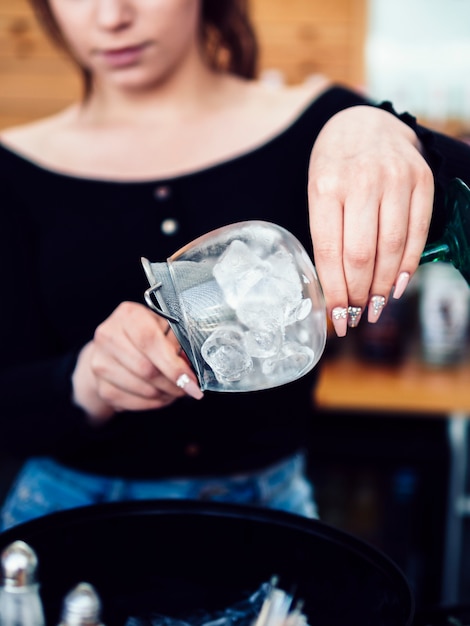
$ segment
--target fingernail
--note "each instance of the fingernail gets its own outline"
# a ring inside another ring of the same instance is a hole
[[[345,307],[335,307],[332,311],[331,319],[336,333],[338,337],[342,337],[346,335],[347,331],[347,323],[348,309]]]
[[[368,308],[368,321],[373,323],[378,320],[385,305],[386,301],[384,296],[377,295],[371,297]]]
[[[410,274],[407,272],[401,272],[398,277],[395,285],[393,291],[393,298],[398,299],[402,296],[405,290],[408,285],[410,278]]]
[[[199,387],[187,374],[183,373],[179,377],[176,382],[177,386],[182,389],[190,396],[196,399],[201,399],[204,395],[202,391]]]
[[[352,328],[356,327],[358,324],[360,320],[362,313],[362,307],[350,306],[348,308],[348,326]]]

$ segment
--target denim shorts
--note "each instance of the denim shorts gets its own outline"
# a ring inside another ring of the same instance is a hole
[[[33,458],[25,463],[7,496],[0,514],[0,531],[28,520],[61,510],[107,502],[152,499],[169,499],[174,498],[237,503],[283,510],[312,518],[318,517],[312,486],[305,472],[305,454],[297,454],[275,465],[256,472],[219,477],[173,478],[154,480],[131,480],[99,476],[70,469],[48,458]]]

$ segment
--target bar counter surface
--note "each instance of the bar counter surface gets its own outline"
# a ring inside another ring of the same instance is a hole
[[[335,356],[327,356],[322,364],[319,382],[315,392],[316,403],[323,409],[362,409],[415,412],[422,414],[455,416],[454,415],[470,416],[470,358],[459,364],[440,367],[429,365],[423,362],[416,350],[412,351],[399,365],[386,365],[363,361],[346,349]]]
[[[434,366],[423,362],[418,349],[412,348],[399,363],[391,365],[364,360],[351,350],[351,344],[347,338],[339,341],[342,346],[331,354],[325,353],[318,383],[315,392],[315,402],[320,409],[350,411],[352,419],[356,411],[370,411],[379,416],[383,414],[406,415],[414,414],[431,418],[439,416],[447,418],[447,433],[450,458],[446,527],[444,542],[444,566],[441,605],[457,605],[463,541],[464,519],[470,517],[470,495],[466,490],[468,468],[470,421],[470,354],[461,363],[445,366]]]

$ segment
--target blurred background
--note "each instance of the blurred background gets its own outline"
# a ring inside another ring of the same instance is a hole
[[[368,0],[289,0],[250,0],[261,44],[260,70],[267,80],[295,83],[307,80],[313,74],[321,73],[354,87],[367,90],[373,97],[392,100],[399,109],[409,109],[417,116],[446,130],[465,135],[470,128],[470,50],[470,6],[467,0]],[[26,0],[0,0],[0,128],[44,115],[60,108],[74,99],[79,92],[78,80],[68,61],[52,48],[37,27]]]
[[[404,298],[387,306],[376,325],[363,324],[341,341],[329,336],[320,385],[315,394],[320,410],[312,421],[311,445],[312,459],[311,474],[316,486],[321,518],[376,545],[400,565],[413,588],[418,607],[470,605],[470,499],[467,426],[470,416],[469,287],[452,267],[437,262],[419,269]],[[460,0],[251,0],[261,45],[260,76],[274,85],[304,82],[321,73],[381,100],[391,100],[398,111],[411,111],[421,123],[467,141],[470,136],[470,1]],[[79,82],[72,66],[42,35],[25,0],[0,0],[0,129],[56,112],[79,96]],[[16,467],[6,459],[0,460],[0,500]]]

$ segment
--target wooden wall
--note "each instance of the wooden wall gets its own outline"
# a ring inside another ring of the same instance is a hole
[[[339,81],[354,86],[363,84],[363,46],[366,18],[366,0],[251,0],[253,13],[261,44],[261,70],[274,68],[281,70],[287,82],[294,83],[301,81],[313,73],[323,73]],[[34,119],[59,110],[77,97],[80,92],[80,85],[73,66],[49,43],[40,30],[26,0],[0,0],[0,128]]]
[[[288,82],[295,83],[303,80],[310,74],[321,73],[352,86],[362,86],[364,79],[364,46],[367,18],[366,12],[367,0],[251,0],[256,24],[261,44],[261,68],[280,68],[284,73]]]

